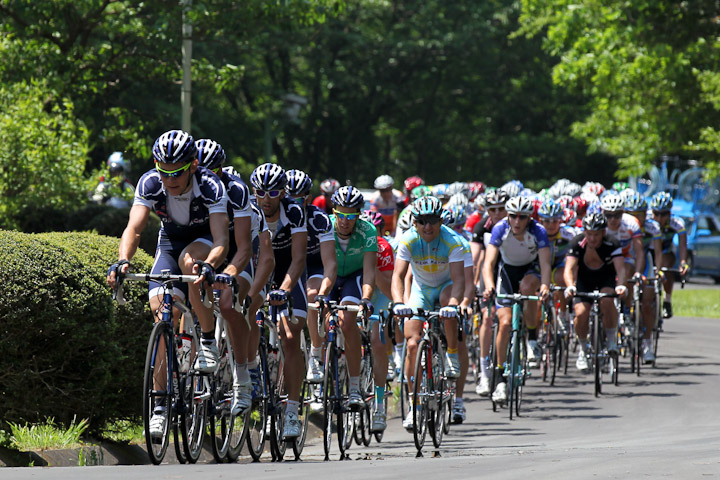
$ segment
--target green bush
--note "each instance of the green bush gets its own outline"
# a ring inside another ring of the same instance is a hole
[[[140,414],[142,374],[146,341],[152,322],[147,306],[147,286],[140,284],[129,285],[125,292],[129,302],[123,307],[113,303],[105,279],[107,266],[117,258],[118,239],[87,233],[50,233],[35,235],[0,230],[0,356],[6,364],[0,386],[0,407],[4,422],[37,422],[52,416],[60,423],[68,426],[76,414],[89,418],[91,430],[99,428],[109,420],[136,417]],[[150,269],[153,260],[141,251],[133,260],[138,269]]]

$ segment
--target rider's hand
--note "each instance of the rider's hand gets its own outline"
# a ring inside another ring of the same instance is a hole
[[[232,276],[225,273],[215,274],[215,281],[212,288],[221,290],[229,288],[227,287],[232,284]]]
[[[322,295],[319,294],[315,296],[315,301],[317,305],[317,309],[320,313],[327,305],[328,300],[326,295]]]
[[[201,276],[192,283],[196,285],[200,284],[204,281],[211,285],[215,282],[215,271],[214,267],[210,264],[206,262],[197,260],[194,264],[192,272]]]
[[[393,309],[393,314],[397,316],[404,316],[404,317],[412,315],[412,309],[411,309],[404,304],[402,303],[397,303],[393,306],[392,311]]]
[[[539,295],[541,299],[541,301],[543,301],[549,296],[550,292],[549,286],[545,284],[541,284],[539,291]]]
[[[577,292],[577,290],[576,286],[570,286],[565,289],[564,294],[566,298],[570,298],[574,296]]]
[[[646,278],[642,274],[641,272],[635,272],[632,278],[636,283],[641,284],[645,283]]]
[[[371,316],[374,312],[374,307],[370,300],[366,298],[362,298],[361,301],[362,306],[364,313],[367,317]]]
[[[440,312],[440,317],[445,318],[456,318],[457,316],[457,310],[456,306],[445,306],[440,309],[439,314]]]
[[[624,285],[619,285],[615,287],[615,291],[618,296],[623,297],[627,292],[627,287]]]
[[[488,300],[490,300],[495,293],[495,291],[493,287],[486,287],[483,293],[483,299],[487,301]]]
[[[277,306],[286,304],[288,300],[288,292],[281,289],[276,289],[278,290],[273,290],[267,295],[271,305]]]
[[[115,288],[117,284],[117,278],[118,274],[123,275],[128,272],[129,266],[129,261],[125,259],[119,260],[108,268],[106,281],[111,288]]]
[[[681,262],[680,265],[680,274],[681,276],[685,276],[687,273],[689,269],[689,264],[686,262]]]

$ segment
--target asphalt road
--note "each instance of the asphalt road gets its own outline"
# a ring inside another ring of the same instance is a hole
[[[206,464],[188,465],[0,469],[0,478],[16,479],[37,478],[68,479],[98,478],[107,479],[212,479],[236,477],[271,479],[282,478],[336,477],[343,480],[358,478],[442,478],[464,479],[496,475],[500,478],[550,478],[554,480],[586,478],[720,478],[720,319],[675,318],[666,322],[656,368],[644,368],[640,377],[630,373],[628,361],[621,363],[620,386],[606,385],[602,397],[594,398],[592,377],[577,373],[573,367],[551,387],[537,378],[529,378],[524,397],[524,416],[508,421],[507,409],[493,414],[489,401],[470,394],[465,397],[469,417],[463,425],[453,427],[438,453],[428,449],[417,459],[411,436],[401,429],[399,417],[392,418],[382,444],[372,443],[369,448],[351,447],[349,460],[341,461],[335,444],[331,462],[324,462],[319,438],[312,439],[306,447],[302,461],[294,462],[223,465]]]

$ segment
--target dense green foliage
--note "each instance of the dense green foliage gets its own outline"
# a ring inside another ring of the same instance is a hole
[[[51,416],[62,424],[69,424],[79,412],[90,420],[90,429],[99,428],[109,419],[137,417],[140,411],[141,388],[145,346],[152,322],[147,306],[146,286],[136,284],[127,289],[128,302],[124,307],[113,303],[104,279],[109,259],[115,258],[119,240],[87,233],[56,233],[33,235],[0,230],[0,355],[8,362],[0,383],[0,407],[4,422],[35,422]],[[153,259],[140,251],[133,260],[139,269],[150,268]]]
[[[588,115],[574,123],[573,133],[586,141],[592,150],[604,151],[620,158],[622,170],[630,173],[641,173],[661,154],[673,154],[707,161],[710,168],[718,169],[717,155],[720,151],[720,73],[717,69],[720,59],[718,36],[720,32],[720,4],[715,0],[680,1],[674,0],[523,0],[523,32],[545,36],[545,50],[560,59],[553,72],[555,83],[587,97]]]
[[[541,49],[541,38],[511,37],[519,25],[520,4],[513,0],[478,2],[365,2],[360,0],[283,2],[213,0],[194,3],[186,16],[193,24],[193,135],[218,139],[225,147],[233,163],[245,176],[265,157],[265,134],[271,141],[272,156],[284,166],[305,169],[317,180],[330,175],[366,187],[377,174],[390,173],[399,178],[419,173],[429,182],[481,179],[495,185],[515,176],[537,188],[555,179],[558,171],[578,181],[594,178],[610,183],[615,166],[604,154],[587,155],[584,141],[570,137],[570,126],[584,114],[584,98],[552,84],[550,72],[555,60]],[[43,77],[48,85],[50,103],[66,97],[74,102],[76,114],[90,130],[91,167],[98,167],[112,150],[121,150],[133,161],[133,179],[147,168],[151,142],[162,131],[179,125],[179,110],[182,6],[176,1],[140,2],[136,0],[71,2],[14,0],[0,4],[0,51],[6,60],[0,68],[0,81],[14,82]],[[306,98],[294,121],[283,99],[289,92]]]

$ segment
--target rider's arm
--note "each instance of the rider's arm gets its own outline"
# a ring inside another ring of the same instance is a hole
[[[450,275],[452,281],[451,298],[449,299],[448,306],[459,305],[462,300],[465,290],[465,269],[463,261],[449,263]]]
[[[653,239],[654,250],[653,251],[655,266],[659,270],[662,266],[662,240],[659,236]]]
[[[318,295],[327,295],[331,290],[337,278],[337,260],[335,248],[335,242],[334,239],[331,241],[320,242],[320,248],[321,258],[323,266],[324,276],[318,291]]]
[[[228,234],[229,230],[227,213],[210,213],[209,220],[210,228],[213,240],[213,244],[205,262],[209,263],[215,268],[221,266],[226,257],[228,248]]]
[[[150,212],[150,208],[137,204],[132,207],[130,211],[128,223],[122,235],[119,246],[119,252],[118,259],[123,259],[128,260],[132,259],[137,250],[140,240],[141,233],[146,227]]]
[[[475,297],[475,285],[473,281],[473,267],[464,267],[465,285],[462,302],[461,301],[461,305],[466,308],[470,307]]]
[[[271,236],[269,230],[265,230],[259,234],[259,241],[260,241],[258,258],[254,281],[248,293],[251,298],[260,293],[267,283],[275,267],[275,260],[271,240]]]
[[[624,285],[626,281],[626,274],[624,257],[620,255],[613,257],[613,264],[616,272],[617,280],[616,285]]]
[[[408,271],[409,263],[408,261],[400,259],[396,257],[395,262],[395,268],[392,275],[391,297],[393,302],[398,303],[404,303],[405,283],[405,278]]]
[[[237,251],[223,272],[235,276],[244,270],[251,258],[252,254],[251,223],[251,216],[233,218],[235,242],[237,246]]]
[[[578,257],[570,256],[566,256],[566,261],[565,268],[563,274],[563,278],[567,287],[571,287],[576,286],[576,277],[578,266]]]
[[[551,252],[549,247],[544,247],[539,249],[538,254],[541,272],[541,284],[549,287],[551,280],[551,275],[552,271],[551,264]]]
[[[375,270],[375,285],[380,291],[385,296],[390,299],[392,298],[392,284],[393,270],[381,270],[376,267]]]
[[[377,260],[377,252],[365,251],[363,257],[363,275],[362,298],[367,299],[371,299],[375,283],[375,272]]]
[[[632,242],[633,248],[635,255],[635,271],[642,274],[645,269],[645,257],[643,244],[642,240],[642,236],[632,237]]]
[[[494,268],[498,258],[499,248],[491,244],[487,246],[485,257],[482,268],[483,272],[483,280],[486,290],[490,289],[494,290],[495,288]]]
[[[483,246],[475,242],[470,242],[470,246],[473,260],[474,267],[473,276],[473,284],[479,284],[482,277],[482,266],[485,255],[485,251]]]
[[[687,266],[687,234],[683,233],[679,234],[678,233],[679,256],[680,262],[680,266],[681,270]]]
[[[279,288],[288,292],[293,289],[306,267],[307,243],[307,231],[302,231],[291,234],[292,244],[291,250],[292,252],[292,261],[285,276]]]

